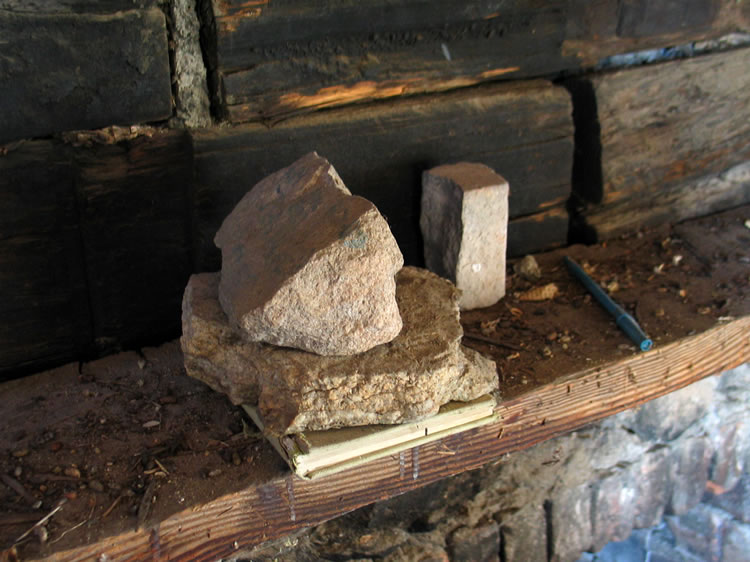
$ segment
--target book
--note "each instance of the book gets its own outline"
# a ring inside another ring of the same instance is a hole
[[[256,407],[248,405],[242,406],[259,428],[296,474],[303,478],[310,479],[330,474],[420,445],[496,421],[499,416],[495,413],[496,399],[489,394],[469,402],[451,402],[442,406],[437,414],[423,420],[393,425],[372,425],[303,432],[289,435],[277,435],[267,431]]]

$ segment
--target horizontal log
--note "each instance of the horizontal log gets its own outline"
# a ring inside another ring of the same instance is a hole
[[[10,374],[29,372],[74,359],[87,351],[91,335],[90,317],[74,187],[74,171],[68,150],[47,141],[27,143],[0,158],[0,255],[0,318],[0,379]]]
[[[0,381],[7,376],[33,372],[87,355],[92,335],[85,273],[80,236],[77,226],[59,225],[53,230],[37,233],[26,233],[0,241],[0,306]]]
[[[3,94],[0,98],[0,143],[15,139],[41,136],[72,129],[86,129],[115,124],[126,124],[165,119],[171,115],[171,89],[166,27],[163,13],[157,8],[116,12],[112,14],[56,14],[0,10],[0,27],[3,39],[3,63],[0,67],[0,81],[3,85]]]
[[[557,205],[569,196],[572,149],[572,129],[570,100],[565,90],[539,80],[512,85],[497,86],[358,108],[350,108],[292,119],[269,129],[258,125],[195,132],[196,184],[197,268],[203,270],[218,269],[219,261],[212,239],[221,222],[244,193],[263,177],[289,164],[312,149],[331,161],[352,192],[372,200],[386,217],[408,262],[422,263],[422,245],[418,222],[422,171],[439,164],[464,160],[481,162],[493,168],[510,182],[510,217],[533,213]]]
[[[569,4],[567,32],[562,51],[565,55],[578,59],[583,67],[595,65],[605,57],[644,50],[671,47],[709,39],[715,39],[730,33],[750,31],[750,7],[745,3],[732,0],[676,0],[668,2],[652,2],[648,0],[571,0]]]
[[[333,3],[321,9],[321,5],[305,0],[297,0],[278,5],[263,1],[250,3],[212,0],[217,36],[217,49],[219,68],[225,71],[248,68],[268,60],[284,60],[284,55],[297,56],[308,46],[318,46],[322,55],[358,55],[392,51],[417,46],[417,51],[425,45],[445,43],[466,38],[488,38],[498,40],[501,31],[515,37],[504,44],[517,55],[536,48],[518,43],[518,37],[535,29],[536,25],[553,22],[558,24],[553,32],[559,43],[562,39],[559,23],[564,23],[565,2],[544,2],[540,0],[503,2],[491,1],[470,1],[457,6],[449,0],[409,0],[395,3],[381,0],[359,3]],[[546,38],[540,35],[540,43],[547,46]],[[488,22],[487,26],[480,26],[479,22]]]
[[[583,213],[583,217],[587,224],[592,227],[599,239],[607,239],[632,232],[641,228],[654,226],[669,221],[678,221],[709,214],[750,203],[750,162],[746,162],[716,175],[704,177],[647,193],[641,193],[606,204],[592,206]]]
[[[163,341],[179,334],[182,292],[191,271],[191,247],[189,194],[192,178],[190,137],[183,130],[140,137],[128,142],[99,146],[76,152],[77,174],[77,192],[80,208],[80,227],[88,277],[95,347],[99,352],[133,345],[143,345]]]
[[[538,213],[510,220],[508,226],[508,247],[507,252],[509,257],[521,256],[563,246],[567,243],[569,221],[567,212],[564,206],[557,206]]]
[[[662,190],[723,170],[750,159],[750,75],[745,71],[750,65],[750,49],[745,49],[602,74],[589,77],[595,100],[600,131],[602,182],[600,200],[605,205],[640,193],[657,194]],[[599,203],[599,194],[582,191],[576,187],[577,192],[586,200]],[[584,186],[585,191],[593,186]]]
[[[35,0],[31,3],[27,0],[1,0],[0,9],[20,13],[25,12],[38,14],[42,13],[53,14],[110,14],[120,11],[132,9],[136,6],[140,8],[158,7],[159,0],[105,0]]]
[[[54,231],[78,221],[74,187],[74,169],[69,151],[60,145],[45,141],[27,142],[0,157],[0,198],[3,202],[0,206],[0,241],[10,237],[25,234]]]
[[[352,4],[332,4],[323,9],[311,2],[298,1],[279,6],[267,3],[213,2],[216,38],[216,68],[227,115],[234,122],[277,119],[313,109],[419,93],[441,91],[501,78],[520,78],[554,73],[570,65],[560,54],[565,28],[565,2],[515,1],[509,3],[474,1],[457,6],[449,1],[411,0],[397,3],[380,1]]]
[[[0,376],[9,376],[126,346],[151,344],[175,337],[180,333],[181,296],[191,270],[190,198],[192,179],[192,148],[189,136],[185,131],[160,132],[146,129],[147,135],[135,136],[128,130],[123,136],[82,133],[68,137],[69,143],[38,141],[21,143],[0,158],[0,195],[5,204],[0,208],[0,293],[10,296],[0,302],[3,321],[0,330]]]
[[[750,8],[733,0],[677,0],[666,4],[635,0],[501,2],[471,1],[459,6],[447,1],[408,0],[396,3],[380,1],[320,5],[309,0],[298,0],[279,5],[264,1],[250,2],[212,0],[212,41],[207,42],[221,108],[230,122],[275,121],[298,113],[359,102],[453,89],[495,80],[537,77],[591,66],[607,56],[719,37],[732,31],[750,31]]]

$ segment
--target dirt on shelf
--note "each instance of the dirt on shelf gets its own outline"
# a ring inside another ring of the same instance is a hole
[[[0,386],[3,403],[0,423],[0,546],[7,560],[38,557],[151,525],[174,513],[270,480],[289,470],[239,407],[185,374],[178,342],[171,342],[160,347],[119,354],[86,364],[67,366]],[[508,264],[507,296],[490,308],[463,313],[464,343],[496,360],[501,397],[510,399],[562,376],[638,353],[633,343],[617,327],[606,312],[567,271],[561,260],[566,254],[578,262],[622,306],[636,318],[657,347],[712,327],[718,322],[750,314],[750,209],[744,208],[591,246],[575,246],[535,256],[541,269],[541,279],[531,282],[514,273],[515,261]],[[520,299],[526,291],[554,282],[558,294],[551,299],[535,302]]]

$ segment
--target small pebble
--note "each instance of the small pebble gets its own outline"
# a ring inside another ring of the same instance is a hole
[[[34,535],[36,536],[40,543],[46,543],[48,539],[48,532],[45,526],[41,525],[35,527],[33,531]]]
[[[69,467],[64,470],[64,474],[67,476],[74,478],[80,478],[81,474],[79,469],[75,467]]]
[[[20,466],[16,466],[14,470],[14,476],[17,478],[21,477],[23,470],[21,466],[19,465]]]
[[[533,256],[527,254],[521,261],[516,263],[513,270],[521,277],[526,280],[531,282],[535,282],[541,279],[541,271],[537,262]]]
[[[20,450],[13,451],[12,455],[17,458],[21,458],[26,456],[30,453],[28,449],[18,449]]]
[[[222,470],[217,468],[217,469],[212,470],[208,473],[208,477],[214,477],[219,476],[222,472]]]
[[[90,480],[88,486],[93,490],[97,492],[102,492],[104,491],[104,487],[102,483],[97,480]]]
[[[52,443],[51,443],[49,447],[52,452],[56,452],[60,450],[63,446],[61,442],[57,441]]]

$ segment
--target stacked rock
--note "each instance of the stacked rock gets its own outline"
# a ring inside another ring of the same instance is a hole
[[[329,162],[312,152],[260,182],[244,196],[220,228],[214,240],[222,252],[222,272],[192,275],[183,298],[183,334],[181,340],[187,373],[226,394],[234,403],[256,405],[268,430],[280,434],[366,424],[391,424],[418,420],[437,413],[440,406],[452,400],[470,401],[497,388],[495,363],[462,346],[456,286],[425,270],[407,267],[384,218],[371,202],[351,194]]]
[[[250,340],[297,348],[324,355],[344,355],[362,352],[393,339],[401,331],[402,324],[395,298],[395,274],[403,265],[403,258],[385,220],[371,202],[351,194],[330,163],[313,152],[263,180],[247,193],[224,221],[214,240],[222,252],[222,267],[219,288],[219,300],[231,323],[242,329]]]

